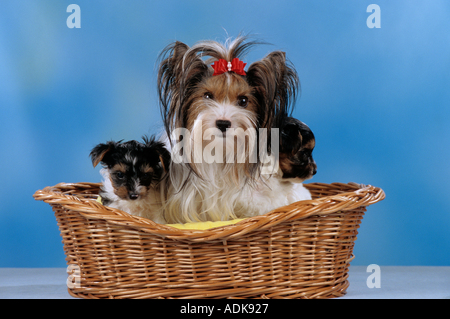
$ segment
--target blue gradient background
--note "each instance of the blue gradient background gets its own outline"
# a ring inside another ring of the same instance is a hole
[[[161,127],[156,91],[156,59],[161,49],[176,39],[191,45],[202,39],[224,40],[227,34],[234,37],[241,31],[249,32],[274,45],[257,47],[245,59],[250,63],[277,49],[284,50],[297,69],[303,88],[294,115],[308,124],[316,135],[317,145],[314,154],[319,170],[312,182],[355,182],[374,185],[384,189],[387,196],[384,201],[369,207],[361,226],[354,252],[356,256],[353,265],[450,265],[450,102],[450,2],[443,0],[417,1],[358,0],[336,1],[173,1],[8,0],[2,2],[0,10],[0,134],[1,150],[0,267],[64,267],[65,263],[61,240],[54,216],[48,204],[34,201],[32,195],[36,190],[62,182],[100,182],[100,174],[92,166],[88,155],[93,146],[109,139],[138,139],[144,134],[158,133]],[[77,3],[81,9],[81,29],[69,29],[66,25],[67,5]],[[381,7],[381,29],[368,29],[366,7],[373,2]]]

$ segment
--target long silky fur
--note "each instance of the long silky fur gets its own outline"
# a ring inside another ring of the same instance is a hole
[[[241,204],[246,201],[245,197],[252,193],[257,187],[270,187],[260,175],[261,165],[259,155],[255,164],[227,163],[223,164],[191,163],[171,163],[167,191],[167,201],[165,207],[165,218],[170,223],[181,222],[229,220],[241,216],[246,216],[250,213],[254,215],[259,214],[248,205]],[[224,45],[214,41],[199,42],[190,48],[184,43],[176,42],[167,46],[160,55],[160,64],[158,76],[158,91],[162,116],[168,141],[167,146],[173,146],[174,141],[170,134],[177,128],[186,128],[197,97],[196,91],[204,80],[212,76],[213,71],[210,66],[215,60],[223,59],[230,61],[234,58],[240,58],[259,42],[250,40],[246,37],[239,37],[233,40],[229,39]],[[258,128],[266,128],[269,141],[271,128],[280,128],[284,117],[291,114],[299,85],[297,73],[281,51],[274,51],[261,60],[250,65],[245,76],[241,77],[252,87],[252,94],[258,107],[256,114],[243,116],[249,119],[243,126],[251,126],[258,135]],[[241,76],[235,74],[226,74],[229,81]],[[268,151],[270,152],[270,145],[266,145]]]

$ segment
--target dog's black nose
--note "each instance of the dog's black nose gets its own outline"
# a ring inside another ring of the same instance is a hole
[[[129,198],[132,200],[134,200],[138,199],[139,195],[134,193],[130,193],[132,194],[129,194]]]
[[[231,127],[231,122],[227,120],[216,120],[216,127],[219,128],[222,132],[226,132],[226,129]]]
[[[316,175],[317,171],[316,167],[315,169],[314,167],[312,174],[312,175]]]

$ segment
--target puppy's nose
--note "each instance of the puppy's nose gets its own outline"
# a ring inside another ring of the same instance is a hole
[[[129,197],[131,200],[135,200],[138,199],[139,195],[134,193],[130,193],[129,196]]]
[[[312,174],[313,176],[316,175],[317,171],[316,167],[315,169],[314,167]]]
[[[231,127],[231,122],[228,120],[216,120],[216,127],[220,129],[222,132],[226,132],[226,129]]]

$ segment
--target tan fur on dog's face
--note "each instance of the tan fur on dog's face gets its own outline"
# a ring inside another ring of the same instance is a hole
[[[114,189],[114,193],[122,200],[130,200],[130,194],[134,194],[138,198],[145,198],[147,195],[150,189],[154,187],[157,182],[153,180],[155,172],[153,168],[147,163],[144,164],[138,167],[124,163],[118,163],[111,168],[110,173],[110,179]]]
[[[170,159],[170,155],[163,143],[155,141],[153,137],[151,138],[143,137],[144,144],[133,140],[124,143],[111,141],[105,144],[100,144],[95,147],[90,154],[94,166],[101,163],[108,172],[108,176],[112,190],[111,192],[121,200],[138,200],[145,199],[152,188],[153,190],[162,178],[165,171],[169,164]],[[107,199],[110,194],[105,194],[102,198],[106,206],[112,201]]]
[[[192,102],[188,115],[186,128],[191,131],[194,125],[194,121],[201,118],[205,122],[211,122],[205,125],[207,128],[211,127],[215,127],[215,120],[227,120],[231,122],[230,128],[236,128],[249,129],[248,124],[244,123],[243,118],[249,119],[253,127],[256,126],[257,102],[252,94],[252,89],[243,78],[235,74],[226,74],[207,78],[191,96],[188,102]]]

